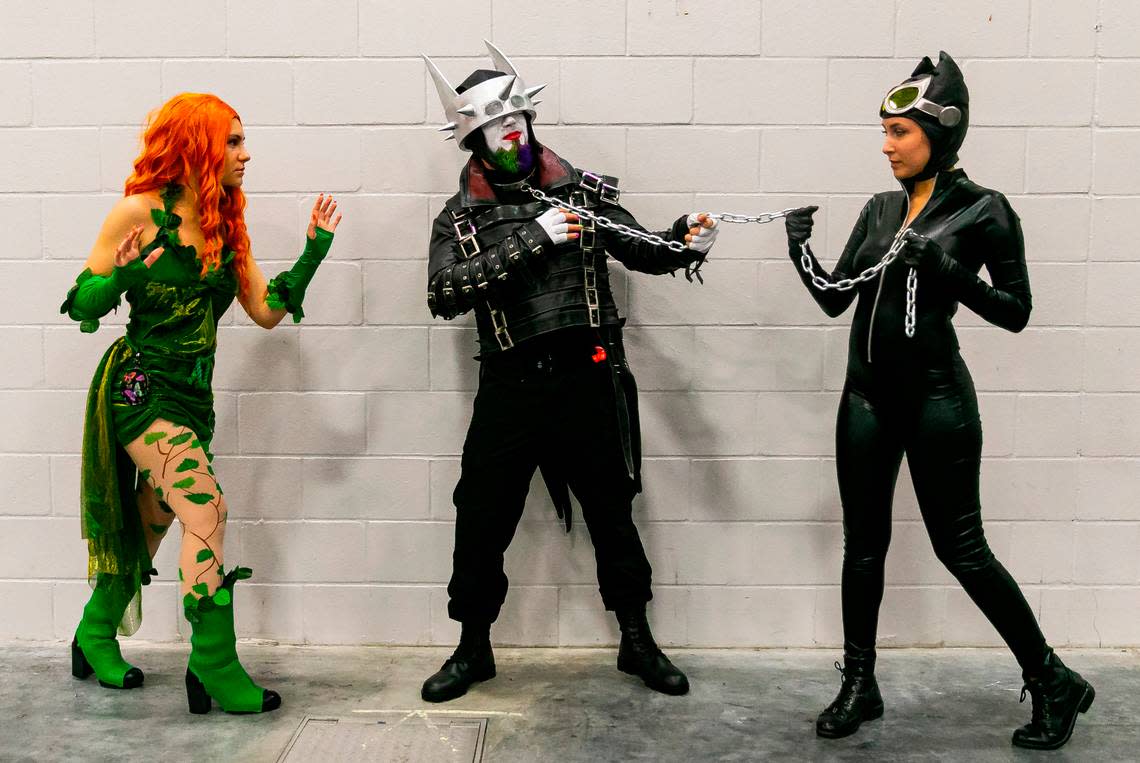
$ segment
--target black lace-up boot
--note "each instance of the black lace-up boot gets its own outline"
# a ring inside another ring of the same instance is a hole
[[[863,721],[877,719],[883,715],[884,705],[874,674],[874,661],[846,658],[844,668],[836,661],[835,666],[842,676],[841,688],[836,698],[817,718],[816,729],[818,737],[839,738],[848,736],[857,731]]]
[[[421,691],[422,699],[429,702],[444,702],[464,695],[472,683],[489,680],[497,674],[489,637],[490,627],[489,623],[463,623],[459,645],[453,654],[443,665],[440,670],[426,680]]]
[[[1015,746],[1032,749],[1051,750],[1059,748],[1067,742],[1072,734],[1078,713],[1084,713],[1089,709],[1095,697],[1095,690],[1080,674],[1067,668],[1050,648],[1046,654],[1042,668],[1032,674],[1022,674],[1025,682],[1020,698],[1024,702],[1027,692],[1032,698],[1032,713],[1030,723],[1014,731],[1012,742]]]
[[[645,609],[643,604],[638,607],[618,610],[616,614],[622,635],[616,664],[619,670],[640,677],[649,688],[670,695],[684,695],[690,690],[686,675],[675,667],[654,642],[646,617]]]

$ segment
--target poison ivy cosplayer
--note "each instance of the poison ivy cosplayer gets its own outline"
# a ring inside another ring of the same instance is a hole
[[[652,574],[632,518],[632,499],[640,487],[640,456],[636,388],[624,355],[620,319],[610,286],[607,253],[631,270],[660,274],[699,266],[716,236],[715,222],[706,216],[682,215],[668,231],[650,235],[618,203],[617,179],[579,171],[534,138],[533,122],[540,86],[527,88],[507,58],[488,42],[494,69],[476,71],[454,89],[429,60],[428,64],[450,123],[443,128],[472,156],[461,173],[459,192],[450,198],[434,222],[429,249],[428,302],[433,315],[449,319],[474,310],[478,332],[480,380],[455,492],[456,517],[453,577],[448,588],[450,617],[462,624],[460,643],[451,658],[423,684],[422,698],[437,702],[459,697],[473,682],[491,679],[496,673],[489,635],[508,591],[503,555],[513,538],[534,471],[540,469],[561,515],[570,527],[570,491],[579,499],[595,551],[600,591],[605,608],[615,611],[622,634],[617,666],[658,691],[675,695],[688,692],[688,680],[656,646],[645,618]],[[624,227],[621,235],[597,216]]]
[[[977,399],[951,320],[960,302],[990,323],[1016,333],[1026,326],[1032,306],[1020,221],[1004,195],[973,183],[955,163],[969,124],[969,92],[956,62],[942,52],[937,67],[926,57],[907,80],[889,91],[879,109],[885,136],[883,151],[902,190],[877,194],[865,205],[833,272],[824,274],[807,244],[815,206],[795,211],[786,220],[791,255],[804,283],[825,313],[835,318],[857,300],[850,336],[847,373],[837,419],[836,460],[844,523],[842,602],[845,643],[842,687],[835,701],[818,717],[817,732],[824,737],[844,737],[885,711],[874,675],[876,624],[884,587],[884,564],[891,533],[891,502],[901,459],[905,453],[923,519],[937,555],[1000,634],[1017,659],[1033,706],[1031,723],[1013,732],[1013,745],[1052,750],[1069,740],[1078,713],[1090,708],[1095,691],[1079,674],[1068,669],[1048,646],[1031,609],[1012,577],[994,556],[985,540],[980,513],[979,482],[982,436]],[[991,284],[977,276],[985,265]]]
[[[318,197],[311,214],[304,251],[294,266],[268,282],[253,258],[244,218],[245,200],[241,187],[248,160],[242,124],[235,110],[213,95],[186,93],[173,98],[152,115],[123,197],[108,215],[86,265],[61,308],[88,333],[125,297],[131,309],[125,335],[113,342],[98,365],[89,391],[82,447],[81,510],[83,534],[89,545],[89,578],[94,589],[72,641],[72,674],[81,679],[94,673],[103,687],[127,689],[142,686],[143,673],[122,658],[115,634],[131,635],[141,620],[140,588],[155,574],[150,562],[175,517],[183,528],[178,571],[185,615],[192,625],[191,652],[185,679],[190,712],[207,713],[213,699],[228,712],[263,712],[280,707],[280,695],[255,684],[239,662],[235,647],[233,585],[252,573],[248,568],[223,568],[223,545],[228,507],[213,467],[210,445],[215,429],[211,384],[219,320],[235,298],[259,327],[274,328],[288,312],[299,322],[307,286],[329,248],[340,219],[333,198]]]

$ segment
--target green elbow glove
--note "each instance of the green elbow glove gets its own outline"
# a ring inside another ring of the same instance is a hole
[[[317,228],[313,239],[306,239],[306,245],[300,257],[290,270],[280,273],[269,282],[265,300],[271,309],[284,309],[292,314],[294,323],[299,323],[304,316],[302,305],[307,288],[321,262],[330,250],[334,234],[321,228]]]
[[[132,261],[124,266],[116,266],[108,276],[95,275],[88,267],[76,278],[76,283],[69,291],[59,311],[80,322],[81,332],[88,333],[96,331],[99,326],[99,319],[121,304],[121,295],[132,286],[145,279],[148,268],[141,258]]]

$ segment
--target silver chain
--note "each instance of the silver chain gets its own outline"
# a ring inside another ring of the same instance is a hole
[[[520,188],[524,191],[530,193],[533,197],[556,208],[566,209],[581,218],[595,222],[599,226],[612,230],[622,235],[642,240],[654,245],[663,246],[674,252],[683,252],[687,247],[684,242],[674,241],[665,239],[655,234],[633,228],[624,224],[614,222],[606,217],[596,214],[582,206],[574,204],[570,201],[549,196],[541,190],[524,183]]]
[[[757,215],[748,215],[726,212],[709,214],[709,217],[728,223],[741,224],[747,224],[751,223],[762,224],[766,224],[785,217],[797,208],[788,208],[783,210],[772,212],[764,212]]]

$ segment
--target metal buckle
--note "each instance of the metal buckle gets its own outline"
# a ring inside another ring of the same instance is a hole
[[[601,325],[600,320],[600,309],[596,307],[591,307],[588,309],[590,325],[592,327],[598,327]]]
[[[585,284],[587,289],[596,289],[597,277],[596,270],[592,267],[587,267],[585,270]]]
[[[620,192],[617,187],[606,183],[601,184],[600,198],[604,201],[611,204],[617,204],[620,197]]]
[[[602,177],[590,172],[583,172],[579,186],[595,194],[599,194],[603,184]]]
[[[481,248],[474,233],[464,238],[459,238],[458,243],[461,254],[468,260],[481,252]]]
[[[507,323],[505,316],[499,309],[491,308],[490,314],[494,331],[495,337],[501,349],[505,350],[514,347],[513,342],[508,332]]]

